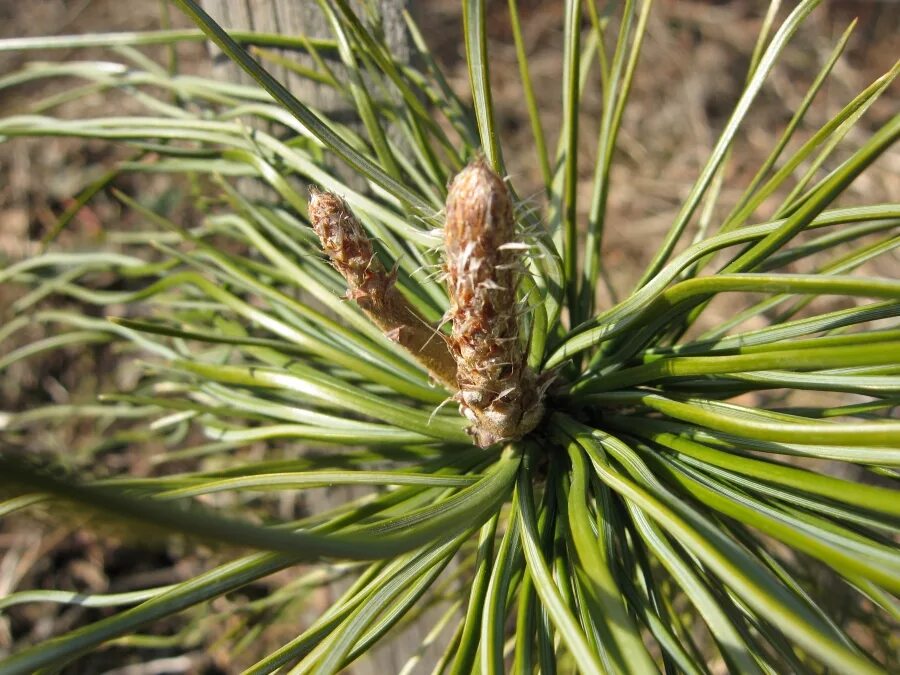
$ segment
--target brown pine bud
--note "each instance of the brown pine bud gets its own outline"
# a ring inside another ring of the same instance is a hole
[[[429,325],[394,286],[395,275],[387,271],[375,255],[372,245],[362,226],[341,198],[331,193],[310,188],[309,218],[325,252],[348,285],[348,298],[353,299],[367,315],[389,338],[402,346],[427,369],[432,377],[451,391],[456,391],[456,365],[447,345],[446,338]]]
[[[479,446],[486,447],[500,441],[517,439],[532,430],[543,416],[543,407],[534,372],[526,365],[526,354],[518,338],[518,318],[516,310],[516,291],[519,269],[512,243],[515,236],[514,212],[509,192],[502,179],[481,160],[476,160],[460,172],[451,183],[446,204],[445,242],[445,269],[451,305],[447,317],[453,321],[449,344],[457,365],[458,400],[461,412],[472,424],[470,432]]]

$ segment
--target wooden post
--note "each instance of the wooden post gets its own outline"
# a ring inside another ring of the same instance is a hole
[[[288,35],[302,34],[311,37],[331,37],[327,21],[315,0],[201,0],[202,7],[225,28],[244,29]],[[266,68],[301,100],[324,112],[338,114],[346,103],[329,87],[302,78],[282,67],[266,63]],[[401,12],[409,4],[408,0],[379,0],[383,31],[390,48],[396,59],[408,62],[411,54],[407,30]],[[250,78],[212,45],[216,68],[225,76],[234,81],[247,82]],[[313,66],[310,58],[293,53],[292,57],[307,65]],[[356,0],[351,0],[351,5],[357,10],[360,3]]]

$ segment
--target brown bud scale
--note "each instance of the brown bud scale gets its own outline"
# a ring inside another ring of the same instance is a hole
[[[342,199],[331,193],[310,188],[309,218],[325,252],[348,285],[348,298],[354,300],[367,315],[390,339],[403,347],[428,370],[433,378],[452,391],[456,391],[456,364],[448,349],[446,338],[429,325],[394,286],[395,276],[386,270],[375,254],[371,243],[363,227]]]
[[[461,171],[451,183],[446,204],[445,243],[445,271],[451,305],[447,316],[452,322],[450,348],[456,360],[459,410],[472,424],[470,432],[479,446],[486,447],[500,441],[517,439],[534,428],[544,413],[535,373],[526,365],[526,354],[518,338],[518,319],[516,309],[516,288],[520,267],[514,245],[515,221],[511,198],[504,181],[481,160],[476,160]]]

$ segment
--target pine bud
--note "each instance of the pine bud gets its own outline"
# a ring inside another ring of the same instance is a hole
[[[486,447],[500,441],[517,439],[532,430],[543,416],[543,407],[534,372],[526,365],[526,354],[518,338],[518,318],[516,308],[516,289],[520,266],[512,246],[516,234],[512,202],[506,184],[481,160],[476,160],[460,172],[451,183],[446,204],[445,242],[445,270],[451,304],[448,317],[453,322],[449,344],[457,365],[458,400],[461,412],[471,423],[470,432],[479,446]]]
[[[402,346],[427,369],[433,378],[452,391],[456,391],[456,364],[448,349],[446,338],[427,323],[394,286],[395,275],[387,271],[375,254],[371,243],[362,226],[341,198],[331,193],[310,188],[309,218],[325,252],[348,285],[348,298],[354,300],[367,315],[389,338]]]

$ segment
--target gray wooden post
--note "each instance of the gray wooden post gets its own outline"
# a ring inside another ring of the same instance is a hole
[[[315,0],[202,0],[203,7],[214,19],[226,28],[245,29],[289,35],[303,34],[310,37],[331,37],[326,19]],[[344,105],[344,101],[328,87],[302,78],[282,67],[266,64],[267,69],[284,84],[302,101],[310,103],[323,112],[335,113]],[[378,0],[385,37],[392,52],[397,59],[408,62],[411,52],[407,31],[402,16],[402,11],[410,2],[406,0]],[[249,78],[212,46],[219,72],[233,80],[246,82]],[[310,61],[303,61],[307,57],[294,55],[303,64],[312,65]],[[360,3],[355,0],[351,0],[351,5],[357,8]]]

